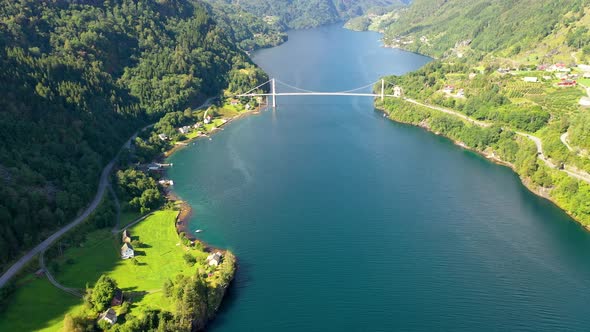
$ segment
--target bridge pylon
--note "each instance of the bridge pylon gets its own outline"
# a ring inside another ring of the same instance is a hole
[[[382,84],[381,89],[381,99],[382,103],[384,101],[385,91],[385,81],[383,78],[381,81]]]
[[[272,78],[271,81],[272,99],[272,107],[275,108],[276,108],[276,82],[275,78]]]

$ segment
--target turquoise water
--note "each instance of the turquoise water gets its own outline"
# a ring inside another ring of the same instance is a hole
[[[233,250],[239,258],[239,273],[217,318],[211,325],[210,331],[413,331],[458,330],[464,331],[509,330],[549,331],[590,329],[590,285],[590,235],[550,203],[529,193],[510,170],[492,163],[441,138],[414,127],[392,123],[373,110],[371,97],[282,97],[276,110],[234,121],[212,139],[199,141],[169,158],[175,165],[169,170],[177,193],[194,207],[191,229],[205,229],[202,238],[211,244]],[[430,60],[419,55],[380,47],[378,34],[349,32],[334,25],[310,30],[291,32],[288,44],[255,53],[254,60],[270,74],[284,82],[312,90],[335,91],[354,88],[377,80],[381,75],[415,70]]]

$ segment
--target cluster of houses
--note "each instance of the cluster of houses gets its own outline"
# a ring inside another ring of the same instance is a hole
[[[571,68],[569,68],[566,64],[562,63],[555,63],[557,64],[549,65],[539,65],[536,69],[540,71],[553,72],[558,72],[567,73],[571,72]]]
[[[183,126],[177,129],[180,133],[184,135],[188,134],[192,131],[201,129],[204,125],[210,124],[212,121],[212,117],[209,115],[205,115],[203,122],[197,122],[192,126]],[[159,134],[158,133],[158,138],[163,141],[167,141],[170,140],[170,137],[163,133]],[[221,119],[222,123],[225,124],[227,121],[227,119]],[[252,107],[248,104],[247,106],[246,104],[246,110],[248,110]],[[202,132],[198,132],[199,135]]]

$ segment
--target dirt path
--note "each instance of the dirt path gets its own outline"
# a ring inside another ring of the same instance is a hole
[[[422,103],[412,99],[408,98],[404,98],[404,100],[414,104],[429,108],[449,114],[460,118],[466,121],[479,126],[482,127],[489,127],[491,124],[477,120],[471,118],[463,114],[453,110],[437,106]]]
[[[152,215],[152,213],[147,213],[149,214],[140,217],[135,220],[127,225],[126,225],[123,227],[121,227],[113,228],[112,233],[115,234],[123,231],[123,230],[134,226],[148,217]]]
[[[568,150],[574,152],[574,149],[570,146],[568,142],[567,143],[568,131],[560,136],[560,139],[565,146],[566,146]]]
[[[53,286],[69,294],[82,299],[83,295],[80,290],[66,287],[61,284],[55,279],[51,273],[51,272],[45,265],[45,259],[44,261],[45,252],[42,252],[39,259],[40,265],[43,270],[45,275]]]

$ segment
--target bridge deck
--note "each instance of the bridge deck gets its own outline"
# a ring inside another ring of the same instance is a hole
[[[267,96],[297,96],[355,96],[378,97],[396,97],[393,95],[383,95],[379,94],[361,93],[350,93],[328,92],[321,92],[305,93],[296,92],[292,93],[278,93],[274,94],[270,93],[264,94],[250,94],[236,95],[236,97],[244,97]]]

